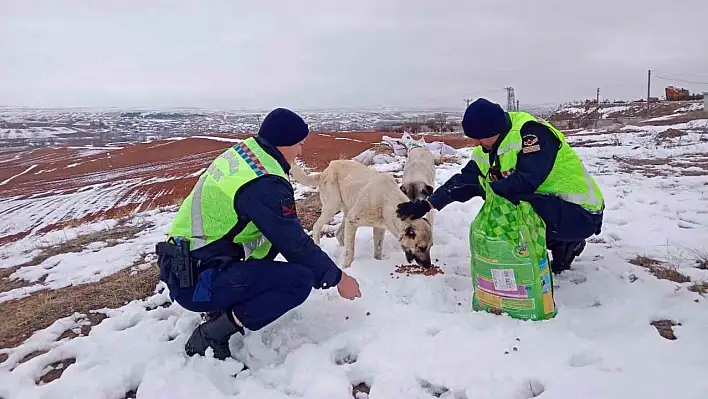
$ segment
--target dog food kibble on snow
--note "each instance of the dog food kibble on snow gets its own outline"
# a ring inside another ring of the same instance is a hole
[[[445,274],[440,267],[434,265],[430,267],[426,267],[414,264],[408,264],[406,265],[397,265],[395,272],[397,273],[409,275],[414,274],[429,276],[440,274]]]

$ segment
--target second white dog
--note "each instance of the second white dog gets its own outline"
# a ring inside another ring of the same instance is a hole
[[[406,162],[403,171],[402,183],[400,189],[411,201],[418,200],[425,200],[433,193],[435,186],[436,171],[434,161],[434,156],[427,147],[419,147],[409,150]],[[426,216],[432,225],[435,210],[431,209]]]

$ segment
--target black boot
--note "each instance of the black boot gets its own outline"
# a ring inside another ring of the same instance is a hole
[[[551,270],[554,274],[558,274],[562,273],[562,272],[570,269],[570,263],[566,261],[562,255],[560,255],[556,256],[554,253],[551,263]]]
[[[552,250],[552,256],[551,269],[554,274],[559,274],[564,271],[569,270],[574,259],[582,253],[587,242],[583,240],[578,242],[573,242],[555,243],[554,248]]]
[[[223,311],[212,311],[210,312],[205,312],[201,313],[202,322],[206,322],[212,319],[214,319],[224,313]]]
[[[228,345],[229,339],[234,333],[238,332],[244,334],[243,328],[237,325],[229,316],[226,311],[219,316],[212,318],[208,321],[197,326],[185,345],[185,350],[188,356],[192,356],[198,354],[203,356],[207,348],[210,347],[214,350],[214,357],[220,360],[223,360],[232,356]]]
[[[582,240],[574,247],[573,252],[573,259],[578,256],[582,253],[586,246],[586,240]]]

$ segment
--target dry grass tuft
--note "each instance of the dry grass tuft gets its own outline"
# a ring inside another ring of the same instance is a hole
[[[698,251],[693,251],[694,253],[695,258],[696,268],[704,270],[708,270],[708,252]]]
[[[93,283],[84,284],[48,291],[42,291],[21,299],[0,303],[0,314],[14,316],[10,318],[0,318],[0,348],[14,347],[20,344],[30,336],[35,331],[46,328],[58,319],[72,315],[76,312],[91,315],[90,310],[107,307],[112,308],[119,307],[132,300],[145,298],[153,294],[156,285],[159,279],[159,269],[155,263],[149,267],[132,275],[129,268]],[[100,321],[101,316],[95,315],[93,321]]]
[[[661,262],[655,259],[641,255],[637,255],[635,258],[630,260],[629,263],[639,266],[647,268],[654,266],[660,266]]]
[[[706,295],[708,292],[708,281],[703,281],[705,282],[697,282],[688,287],[689,292],[690,291],[695,292],[701,295]]]
[[[95,242],[106,242],[107,247],[115,246],[126,240],[147,229],[153,227],[152,223],[148,222],[132,225],[127,224],[128,219],[123,219],[115,226],[111,228],[77,236],[77,237],[55,245],[40,247],[41,252],[31,260],[23,264],[4,269],[0,269],[0,292],[7,292],[14,289],[30,286],[32,283],[22,279],[11,279],[10,275],[20,268],[28,266],[35,266],[54,256],[67,253],[78,252],[85,250],[86,246]],[[43,278],[37,282],[43,283]]]
[[[105,242],[110,246],[114,246],[118,244],[122,241],[133,237],[137,234],[154,226],[149,222],[133,225],[129,225],[124,221],[115,226],[115,227],[78,236],[57,245],[39,248],[43,251],[30,261],[20,266],[31,266],[38,265],[50,257],[61,254],[75,252],[81,252],[90,244],[96,242]]]
[[[646,268],[655,276],[660,279],[664,279],[678,283],[685,283],[691,281],[689,277],[672,268],[665,266],[658,260],[641,255],[638,256],[630,260],[629,263]]]

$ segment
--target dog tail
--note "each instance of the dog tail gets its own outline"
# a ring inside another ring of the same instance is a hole
[[[319,185],[321,173],[306,174],[294,161],[291,165],[291,173],[293,177],[298,183],[309,186],[316,187]]]

